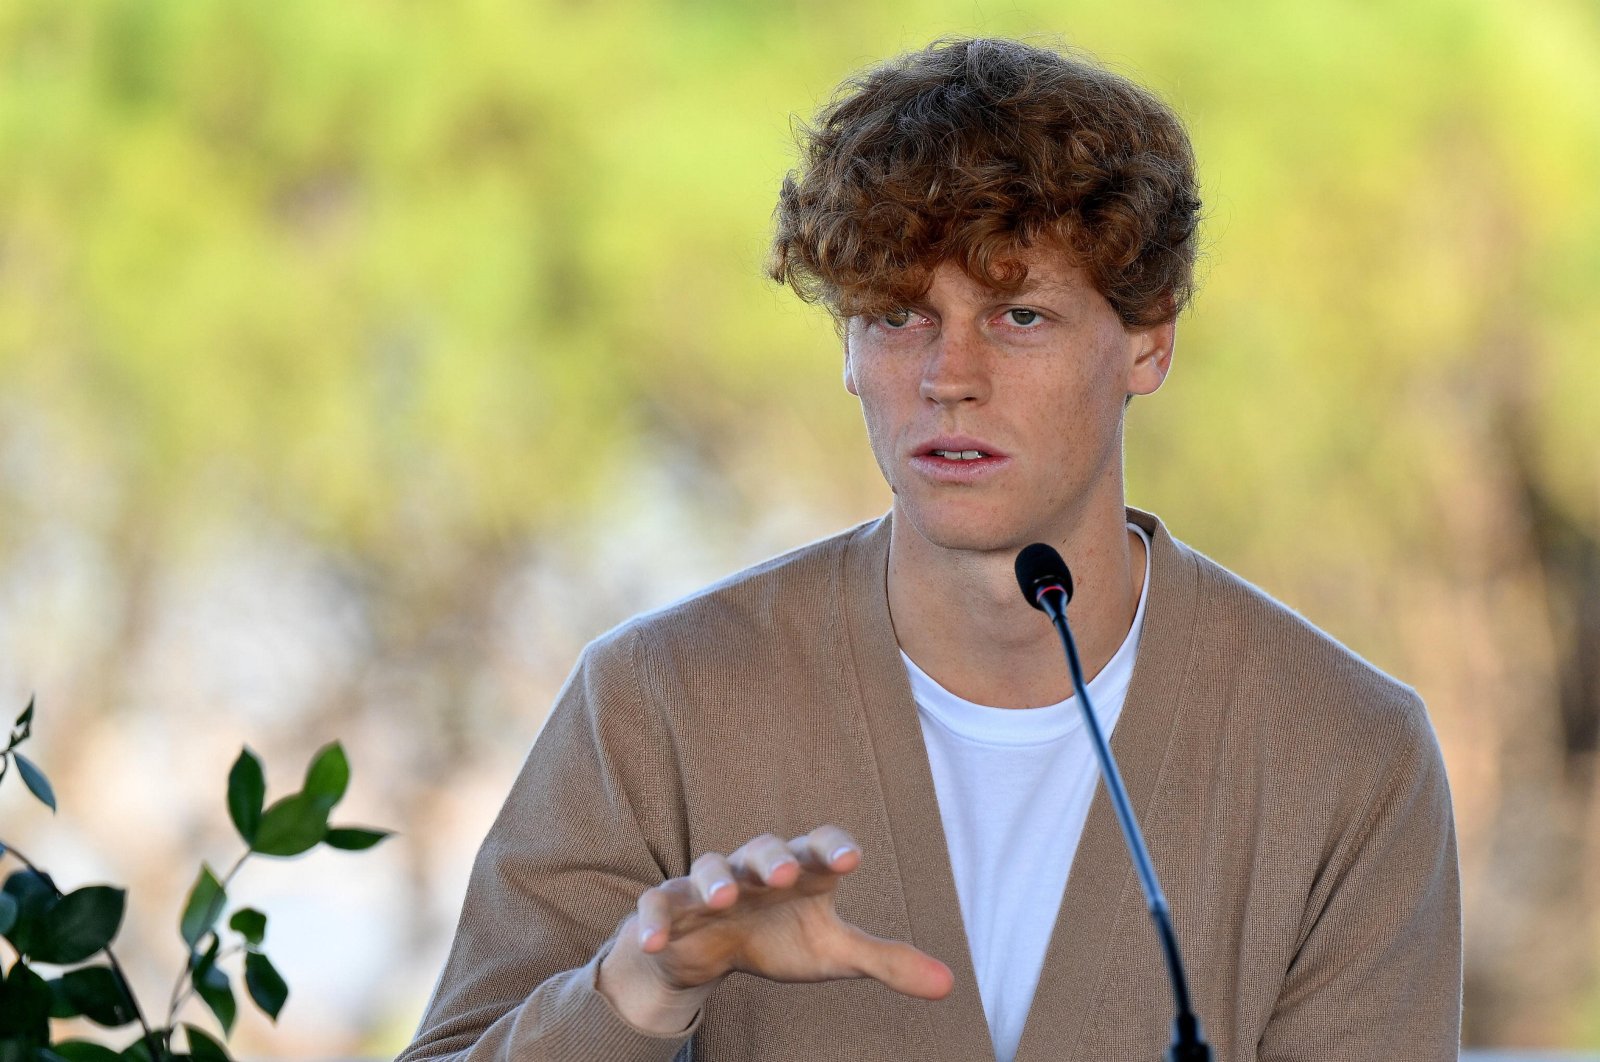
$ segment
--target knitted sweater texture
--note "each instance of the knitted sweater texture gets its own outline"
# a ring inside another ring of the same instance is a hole
[[[992,1059],[917,715],[890,622],[885,588],[888,517],[770,561],[663,610],[630,621],[589,646],[561,694],[474,865],[457,935],[435,995],[403,1061],[596,1062],[788,1062]],[[1453,1062],[1457,1055],[1461,974],[1459,889],[1450,797],[1436,741],[1420,699],[1281,605],[1172,538],[1154,516],[1129,510],[1153,538],[1146,625],[1113,746],[1172,910],[1197,1007],[1219,1062]],[[685,872],[700,852],[728,852],[764,831],[793,837],[826,822],[845,826],[862,846],[864,862],[838,889],[840,915],[872,934],[906,940],[948,964],[956,989],[940,1002],[908,1000],[868,980],[792,986],[734,973],[717,988],[694,1025],[679,1037],[648,1036],[621,1019],[594,988],[599,958],[644,889]],[[1104,789],[1097,794],[1066,887],[1017,1062],[1158,1060],[1170,1040],[1171,1000],[1160,951]]]

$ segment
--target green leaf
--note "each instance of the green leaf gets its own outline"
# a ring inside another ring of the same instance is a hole
[[[55,1019],[65,1019],[79,1016],[80,1012],[67,994],[63,983],[60,978],[47,981],[47,985],[51,992],[51,1001],[50,1018]]]
[[[247,746],[242,751],[229,772],[227,800],[230,817],[243,840],[248,844],[253,843],[259,828],[265,799],[265,779],[261,762]]]
[[[215,966],[220,942],[213,938],[212,945],[191,973],[191,981],[197,993],[216,1017],[225,1035],[230,1033],[236,1017],[237,1007],[230,980],[225,972]]]
[[[150,1062],[153,1058],[150,1047],[150,1039],[155,1041],[157,1055],[162,1062],[173,1062],[180,1057],[171,1051],[171,1031],[168,1027],[155,1026],[150,1031],[149,1036],[141,1034],[128,1044],[117,1057],[123,1059],[137,1060],[137,1062]]]
[[[279,800],[265,811],[256,838],[251,844],[252,850],[260,854],[284,857],[301,854],[322,841],[326,833],[329,807],[317,797],[307,793],[300,793]]]
[[[263,941],[267,924],[267,914],[252,908],[242,908],[234,913],[229,922],[230,928],[242,935],[251,946],[259,946]]]
[[[245,977],[250,996],[261,1010],[275,1022],[288,997],[289,987],[265,955],[258,952],[249,952],[245,958]]]
[[[0,983],[0,1040],[15,1037],[34,1040],[40,1043],[47,1042],[49,1017],[52,1006],[52,994],[47,982],[19,959],[13,964],[4,981]]]
[[[190,1058],[198,1062],[232,1062],[223,1045],[196,1026],[186,1023],[183,1027],[186,1034]]]
[[[41,1047],[36,1049],[35,1062],[66,1062],[68,1061],[50,1047]]]
[[[207,864],[203,864],[186,901],[180,921],[180,936],[190,948],[194,949],[202,937],[213,928],[225,906],[227,897],[223,887]]]
[[[31,869],[22,869],[11,873],[0,890],[17,904],[17,915],[11,928],[4,933],[20,953],[30,954],[42,920],[59,900],[55,889],[47,877]]]
[[[121,1056],[109,1048],[87,1041],[73,1040],[55,1044],[52,1049],[61,1057],[69,1062],[116,1062]]]
[[[37,961],[60,965],[81,962],[103,949],[114,939],[124,914],[126,899],[126,891],[110,886],[88,886],[74,891],[63,897],[43,915],[33,936],[30,953]]]
[[[10,894],[0,893],[0,935],[8,934],[15,924],[19,912],[17,902]]]
[[[392,835],[392,831],[353,827],[330,827],[324,839],[326,844],[333,848],[353,851],[364,850],[372,847]]]
[[[126,1046],[117,1057],[135,1062],[151,1062],[152,1058],[146,1039],[142,1036]],[[175,1056],[163,1049],[162,1054],[162,1062],[172,1062]],[[159,1040],[166,1032],[162,1029],[156,1029],[152,1032]]]
[[[309,765],[302,793],[320,802],[325,810],[329,810],[341,800],[347,789],[350,777],[350,770],[347,758],[339,742],[333,742],[323,747],[314,757]]]
[[[43,772],[27,758],[20,753],[13,751],[11,755],[17,766],[27,787],[37,798],[54,812],[56,811],[56,800],[50,784]]]
[[[76,1014],[81,1014],[99,1025],[116,1028],[134,1021],[137,1015],[131,1001],[131,996],[114,970],[107,966],[91,966],[70,971],[58,980]]]

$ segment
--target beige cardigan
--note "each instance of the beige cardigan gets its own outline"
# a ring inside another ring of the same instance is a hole
[[[406,1060],[672,1060],[687,1039],[650,1037],[625,1024],[593,988],[598,954],[646,887],[685,873],[697,853],[731,850],[762,831],[790,837],[831,821],[853,832],[866,856],[838,892],[841,915],[874,934],[908,940],[954,970],[955,991],[942,1002],[910,1001],[868,980],[789,986],[735,973],[716,989],[692,1031],[695,1062],[992,1059],[917,716],[890,624],[885,589],[888,518],[778,558],[614,631],[590,645],[559,698],[475,864],[454,947]],[[1419,699],[1285,608],[1173,539],[1153,516],[1129,511],[1153,535],[1149,603],[1134,674],[1112,743],[1175,917],[1199,1014],[1219,1060],[1447,1061],[1456,1059],[1461,974],[1458,882],[1450,800],[1436,741]],[[1158,1060],[1170,1039],[1171,1000],[1155,935],[1103,787],[1097,796],[1072,868],[1017,1062]]]

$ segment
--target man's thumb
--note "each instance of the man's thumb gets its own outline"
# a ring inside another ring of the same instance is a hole
[[[854,927],[848,927],[853,962],[863,975],[877,980],[893,990],[912,997],[934,1000],[944,998],[953,988],[953,974],[945,964],[907,943],[875,937]]]

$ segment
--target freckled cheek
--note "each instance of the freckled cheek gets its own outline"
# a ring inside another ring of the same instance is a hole
[[[884,476],[893,485],[893,472],[897,447],[897,420],[875,403],[863,401],[863,413],[869,446]]]
[[[874,366],[864,372],[859,364],[854,376],[857,395],[870,436],[875,447],[880,440],[887,442],[887,437],[908,419],[907,409],[912,407],[917,397],[915,382],[908,385],[884,373],[881,366]]]

